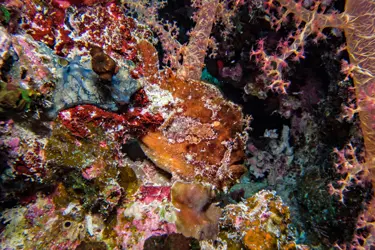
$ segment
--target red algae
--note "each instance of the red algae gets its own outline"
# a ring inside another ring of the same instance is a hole
[[[159,115],[153,115],[149,113],[142,114],[142,109],[138,108],[130,109],[132,110],[122,115],[103,110],[92,105],[82,105],[59,112],[59,118],[63,126],[67,128],[73,135],[83,138],[93,135],[90,129],[90,126],[99,126],[107,130],[113,131],[115,139],[123,137],[125,133],[132,131],[132,134],[140,136],[146,133],[147,129],[154,129],[163,122],[163,118]]]

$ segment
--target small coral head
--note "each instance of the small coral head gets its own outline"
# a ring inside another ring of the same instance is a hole
[[[116,72],[116,63],[111,57],[104,53],[101,49],[97,47],[93,47],[90,52],[90,53],[92,57],[92,61],[91,62],[93,71],[98,74],[101,79],[104,80],[110,81],[112,77]]]
[[[92,59],[92,66],[94,71],[99,74],[114,72],[116,67],[116,65],[113,59],[112,60],[109,56],[102,52],[103,53],[98,53],[93,56]]]

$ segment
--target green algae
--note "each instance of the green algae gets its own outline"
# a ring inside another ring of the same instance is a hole
[[[7,84],[5,82],[1,81],[0,82],[0,113],[4,113],[4,112],[13,110],[17,111],[21,111],[22,110],[26,107],[30,105],[31,101],[31,99],[29,95],[29,91],[19,89],[19,88],[11,90],[7,88]]]
[[[4,23],[9,23],[11,16],[10,12],[9,11],[5,6],[1,5],[0,6],[0,17],[6,22]]]
[[[29,89],[15,88],[9,87],[8,84],[0,80],[0,114],[12,114],[12,112],[27,112],[31,110],[34,105],[40,98],[41,94],[34,90]]]

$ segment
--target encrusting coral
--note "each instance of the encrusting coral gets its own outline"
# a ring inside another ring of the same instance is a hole
[[[114,239],[122,249],[142,249],[147,238],[157,235],[176,233],[175,217],[173,211],[173,207],[170,201],[170,187],[166,186],[141,186],[135,195],[118,209],[114,227],[108,229],[114,233],[115,233]]]
[[[237,204],[227,205],[224,209],[222,219],[220,223],[221,232],[227,231],[227,236],[231,241],[240,242],[248,249],[263,249],[267,250],[278,249],[283,249],[288,250],[297,249],[297,246],[294,242],[290,240],[292,233],[288,226],[290,222],[290,215],[288,207],[282,203],[280,197],[276,196],[275,192],[265,191],[260,191],[242,204]],[[298,249],[307,249],[300,245]]]

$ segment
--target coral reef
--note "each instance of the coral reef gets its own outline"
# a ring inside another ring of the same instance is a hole
[[[123,208],[118,209],[117,213],[116,224],[114,229],[118,236],[117,241],[124,249],[142,249],[146,239],[154,235],[159,235],[175,233],[176,232],[175,219],[173,211],[173,207],[170,202],[170,188],[160,187],[141,187],[134,202],[129,203]]]
[[[38,93],[24,89],[7,89],[7,84],[2,81],[0,81],[0,113],[4,113],[17,112],[29,110],[32,102],[33,97],[38,95]]]
[[[240,249],[371,249],[375,246],[374,237],[373,111],[374,101],[372,65],[373,27],[369,24],[374,16],[374,4],[369,0],[327,0],[195,0],[191,1],[109,0],[3,0],[0,7],[0,249],[213,249],[231,250]]]
[[[264,191],[260,191],[252,197],[248,199],[242,204],[236,204],[225,206],[224,211],[223,219],[219,225],[224,229],[219,237],[226,237],[229,241],[240,242],[249,249],[296,249],[296,244],[292,241],[289,240],[289,236],[292,232],[288,226],[291,221],[288,207],[282,203],[281,199],[276,196],[274,192]]]
[[[143,134],[159,125],[163,121],[160,116],[143,112],[142,108],[132,108],[132,110],[120,115],[102,110],[94,106],[86,105],[80,105],[60,112],[58,118],[55,122],[52,134],[49,138],[45,148],[45,155],[47,163],[56,171],[71,171],[65,181],[67,185],[83,191],[82,199],[84,205],[92,208],[101,203],[99,211],[106,214],[110,212],[119,202],[121,197],[125,194],[136,190],[137,179],[133,171],[121,161],[122,157],[121,144],[132,138]],[[93,183],[88,187],[87,182]]]
[[[52,118],[56,117],[58,111],[75,105],[85,103],[96,104],[104,108],[117,109],[119,104],[128,102],[131,95],[140,88],[140,83],[134,80],[129,77],[129,70],[125,68],[121,68],[116,76],[112,80],[110,84],[103,85],[99,82],[99,78],[88,64],[91,63],[78,56],[71,60],[61,58],[54,54],[53,51],[43,44],[37,43],[28,37],[19,36],[15,36],[12,40],[4,53],[13,58],[9,69],[3,75],[7,89],[20,89],[18,90],[13,90],[13,96],[17,96],[21,92],[23,101],[15,104],[16,100],[10,100],[10,92],[7,96],[10,107],[15,106],[21,108],[21,104],[26,105],[31,102],[30,98],[26,99],[27,96],[34,96],[43,95],[43,100],[39,105],[38,111],[45,114],[48,118]],[[2,83],[2,91],[5,88]]]
[[[102,235],[105,227],[104,222],[99,216],[95,215],[86,214],[78,201],[70,199],[64,193],[64,188],[60,185],[54,193],[47,197],[38,197],[35,202],[26,207],[12,209],[3,214],[2,218],[9,223],[2,235],[2,247],[7,248],[38,249],[46,247],[50,249],[76,248],[83,239],[90,239],[101,241]]]

